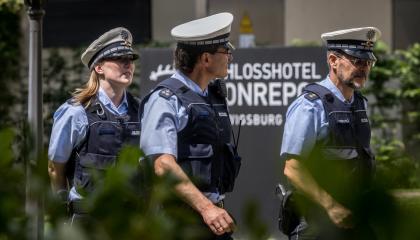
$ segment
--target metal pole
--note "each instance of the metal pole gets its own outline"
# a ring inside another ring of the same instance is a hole
[[[35,193],[32,179],[32,172],[34,167],[38,164],[37,161],[43,153],[43,131],[42,108],[42,104],[43,100],[42,95],[42,66],[41,62],[42,58],[42,19],[45,12],[41,7],[41,3],[36,1],[32,1],[28,4],[29,28],[29,61],[28,110],[28,119],[32,141],[30,157],[26,163],[26,204],[25,209],[29,220],[28,239],[43,239],[43,214],[42,197],[40,197],[39,193]]]

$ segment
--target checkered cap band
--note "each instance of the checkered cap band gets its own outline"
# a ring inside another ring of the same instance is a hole
[[[188,45],[192,45],[199,46],[206,45],[221,44],[225,43],[229,41],[229,39],[227,36],[226,38],[216,39],[211,40],[195,41],[179,41],[179,43]]]

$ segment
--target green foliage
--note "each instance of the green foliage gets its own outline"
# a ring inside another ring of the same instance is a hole
[[[0,1],[0,61],[2,65],[0,73],[0,85],[5,86],[0,97],[0,125],[10,124],[11,120],[9,115],[13,101],[12,93],[9,90],[8,86],[19,78],[20,64],[19,65],[20,49],[19,43],[20,35],[20,17],[18,13],[22,6],[18,1]]]
[[[407,149],[411,156],[416,159],[420,159],[420,152],[417,150],[420,143],[420,44],[416,43],[407,50],[397,52],[401,57],[398,74],[400,75],[401,83],[401,89],[400,96],[402,104],[402,123],[404,126],[403,133],[404,141],[407,146]]]
[[[0,12],[3,11],[5,11],[13,13],[17,13],[22,9],[24,1],[22,0],[0,0]]]
[[[420,100],[418,93],[420,90],[420,71],[419,65],[420,57],[419,44],[415,44],[412,48],[392,54],[383,42],[379,42],[375,48],[375,54],[378,60],[370,75],[370,86],[366,89],[365,93],[374,97],[373,101],[369,102],[370,107],[371,123],[373,130],[372,145],[376,153],[378,177],[390,187],[420,187],[419,170],[419,162],[415,160],[418,157],[410,153],[410,146],[420,131],[420,108],[419,104]],[[403,133],[409,131],[409,134],[403,134],[403,138],[399,140],[398,133],[402,126]]]
[[[0,223],[0,239],[23,239],[25,232],[21,230],[25,228],[26,220],[25,211],[24,213],[25,187],[24,176],[21,167],[14,164],[12,155],[11,146],[14,136],[12,129],[6,129],[1,131],[0,132],[0,152],[2,153],[0,157],[0,174],[1,178],[0,183]]]
[[[386,139],[375,139],[374,143],[375,143],[377,159],[377,172],[379,181],[388,186],[395,188],[414,188],[419,186],[419,181],[418,177],[420,172],[418,163],[414,161],[405,153],[404,146],[402,142],[398,140]]]
[[[245,233],[249,237],[245,239],[254,240],[267,239],[268,237],[268,230],[267,226],[263,223],[262,219],[260,219],[259,214],[259,208],[256,202],[251,201],[246,203],[243,210],[244,227]]]

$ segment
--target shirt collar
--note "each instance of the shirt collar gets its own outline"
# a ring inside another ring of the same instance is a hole
[[[122,111],[122,109],[126,109],[128,106],[128,104],[126,96],[126,92],[124,91],[123,99],[119,106],[117,107],[115,106],[109,97],[104,90],[100,87],[98,93],[98,97],[99,101],[109,108],[119,113],[123,112]]]
[[[335,85],[329,77],[329,74],[324,80],[319,83],[321,85],[325,87],[331,91],[339,100],[345,103],[352,103],[354,99],[354,93],[350,100],[350,102],[347,101],[341,92]]]
[[[200,95],[200,96],[204,96],[204,97],[208,95],[208,90],[207,88],[203,91],[197,83],[190,79],[184,74],[178,70],[172,76],[172,78],[175,78],[181,81],[182,82],[189,88],[194,92]]]

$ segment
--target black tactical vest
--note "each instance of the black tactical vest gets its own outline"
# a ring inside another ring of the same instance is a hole
[[[310,100],[321,99],[324,107],[326,117],[328,118],[328,132],[327,136],[324,140],[317,142],[315,147],[310,156],[305,162],[318,184],[334,197],[335,199],[344,204],[354,200],[354,197],[366,190],[370,182],[374,172],[375,164],[374,156],[370,147],[371,130],[365,107],[365,98],[356,90],[354,94],[354,100],[352,104],[346,104],[339,100],[333,93],[323,86],[314,83],[308,85],[304,88],[305,98]]]
[[[177,137],[177,162],[184,171],[191,179],[196,186],[203,192],[217,192],[221,193],[230,192],[233,190],[234,183],[239,171],[241,160],[237,153],[236,148],[231,140],[232,130],[225,98],[217,93],[217,89],[213,89],[211,85],[209,86],[208,97],[201,96],[190,89],[180,81],[174,78],[170,78],[160,83],[152,92],[159,91],[160,96],[168,99],[175,94],[179,101],[186,109],[188,116],[188,122],[185,128],[178,132]],[[142,100],[141,109],[147,101],[151,93]]]
[[[116,157],[121,148],[125,145],[129,145],[138,146],[140,139],[140,123],[138,118],[139,110],[139,101],[133,97],[130,93],[126,92],[128,107],[128,111],[126,115],[120,116],[114,114],[107,110],[97,98],[93,99],[92,104],[85,110],[89,124],[87,130],[85,139],[73,153],[75,167],[73,183],[77,190],[83,189],[78,193],[85,192],[89,193],[94,189],[94,183],[92,174],[98,174],[99,179],[94,179],[100,181],[105,170],[116,164]]]

